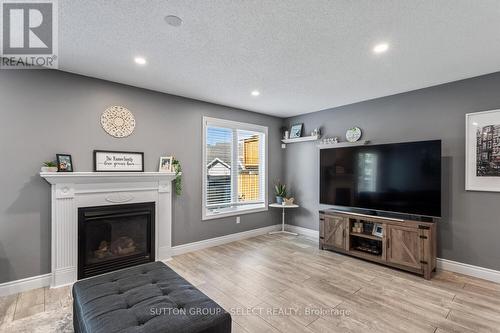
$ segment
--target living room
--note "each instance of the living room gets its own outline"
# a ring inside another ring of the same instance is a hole
[[[500,272],[498,210],[500,183],[500,75],[499,2],[491,0],[415,1],[147,1],[1,0],[0,127],[3,199],[0,203],[0,332],[500,332]]]

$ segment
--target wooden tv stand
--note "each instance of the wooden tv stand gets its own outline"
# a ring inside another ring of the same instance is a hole
[[[432,273],[436,267],[436,222],[425,222],[366,215],[334,210],[323,210],[318,213],[320,217],[319,236],[319,249],[331,250],[390,266],[422,275],[426,279],[431,279]],[[374,226],[378,223],[382,228],[382,236],[373,235],[370,231],[370,225]],[[364,229],[360,232],[354,229],[357,223],[363,223]]]

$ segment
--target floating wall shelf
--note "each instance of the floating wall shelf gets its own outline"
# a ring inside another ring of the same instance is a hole
[[[338,143],[320,144],[316,146],[320,148],[320,149],[335,148],[347,147],[352,146],[360,146],[369,144],[371,142],[368,140],[362,140],[364,141],[350,142],[342,142]]]
[[[302,142],[311,141],[315,141],[319,139],[321,137],[318,135],[311,135],[313,136],[308,136],[295,138],[287,139],[282,139],[281,141],[286,144]]]

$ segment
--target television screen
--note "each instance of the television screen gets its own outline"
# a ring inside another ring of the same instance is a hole
[[[390,144],[345,147],[341,148],[321,149],[320,154],[320,203],[351,208],[437,217],[441,217],[441,140]]]

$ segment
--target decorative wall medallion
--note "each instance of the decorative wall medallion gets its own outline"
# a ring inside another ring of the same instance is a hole
[[[346,137],[347,141],[351,142],[355,142],[359,140],[361,138],[362,132],[360,128],[358,127],[355,127],[348,129],[346,133]]]
[[[135,119],[133,115],[127,108],[120,106],[112,106],[105,110],[101,116],[101,124],[104,130],[110,135],[117,138],[122,138],[131,135],[134,130],[136,124]]]

